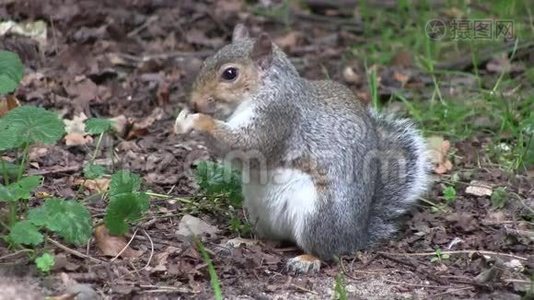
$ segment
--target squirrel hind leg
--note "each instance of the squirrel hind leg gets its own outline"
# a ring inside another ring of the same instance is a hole
[[[286,265],[286,270],[291,273],[302,274],[319,272],[320,268],[321,262],[319,258],[309,254],[303,254],[289,259]]]

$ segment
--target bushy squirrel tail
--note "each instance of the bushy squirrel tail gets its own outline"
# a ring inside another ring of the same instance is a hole
[[[418,198],[428,188],[430,168],[426,145],[420,133],[408,119],[396,119],[392,116],[382,114],[372,111],[372,117],[377,126],[379,137],[379,155],[378,180],[371,210],[368,230],[369,244],[388,238],[397,230],[397,219],[409,210],[416,203]]]

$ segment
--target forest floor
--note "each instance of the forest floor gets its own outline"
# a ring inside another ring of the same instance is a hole
[[[65,245],[53,235],[43,248],[55,255],[56,264],[49,275],[38,274],[27,252],[11,249],[0,239],[0,274],[31,282],[48,295],[63,295],[68,289],[65,278],[88,285],[104,298],[127,299],[215,298],[208,267],[213,264],[225,298],[234,299],[526,299],[534,294],[534,140],[534,30],[533,13],[526,1],[497,1],[493,4],[454,0],[454,5],[413,6],[400,1],[375,1],[357,10],[346,0],[336,6],[327,1],[301,1],[309,5],[279,4],[267,7],[247,1],[101,0],[15,0],[0,6],[0,20],[26,21],[45,20],[49,32],[44,43],[16,35],[0,36],[0,48],[18,52],[26,67],[26,74],[16,95],[21,104],[39,106],[58,112],[65,120],[86,117],[113,118],[123,125],[117,133],[104,135],[95,161],[111,170],[126,169],[139,174],[151,196],[151,209],[126,237],[133,254],[114,259],[104,255],[94,239],[82,248]],[[300,252],[291,245],[280,246],[264,241],[230,249],[223,245],[239,235],[251,236],[242,220],[243,212],[220,197],[204,197],[190,168],[198,161],[214,159],[199,139],[173,134],[173,120],[186,102],[188,89],[204,58],[229,41],[236,22],[246,23],[254,35],[266,30],[289,55],[303,76],[310,79],[331,79],[346,83],[361,100],[382,110],[412,118],[423,131],[436,155],[432,187],[411,215],[396,239],[380,246],[322,266],[317,274],[297,275],[285,271],[286,261]],[[44,182],[37,194],[82,200],[90,209],[96,223],[101,220],[106,206],[98,191],[98,182],[83,180],[83,167],[91,158],[97,141],[64,141],[54,145],[39,145],[31,148],[29,174],[44,175]],[[490,39],[448,36],[429,38],[427,21],[432,20],[512,20],[513,37],[494,34]],[[184,215],[208,223],[202,242],[212,261],[205,260],[194,243],[176,233]],[[29,205],[43,201],[34,196]]]

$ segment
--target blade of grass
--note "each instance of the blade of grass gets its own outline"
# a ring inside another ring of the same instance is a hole
[[[198,250],[199,250],[204,261],[208,266],[208,271],[210,278],[210,283],[212,287],[214,295],[215,300],[222,300],[223,298],[221,286],[219,279],[214,266],[210,257],[199,238],[195,238],[195,240]]]

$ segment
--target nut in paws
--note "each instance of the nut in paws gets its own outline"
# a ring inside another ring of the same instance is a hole
[[[195,122],[198,118],[200,114],[191,114],[189,110],[190,109],[184,108],[179,114],[176,119],[175,122],[174,126],[174,130],[176,134],[184,134],[188,133],[192,130],[194,129]]]

